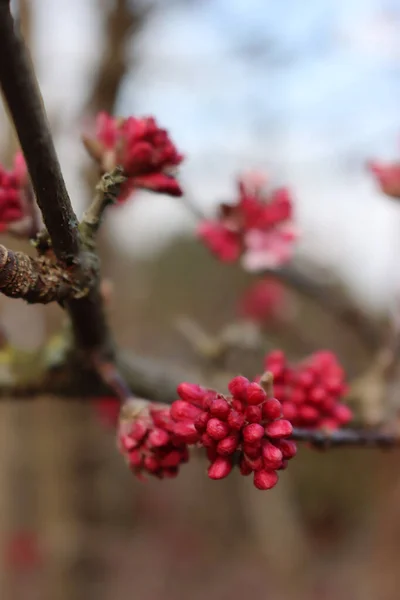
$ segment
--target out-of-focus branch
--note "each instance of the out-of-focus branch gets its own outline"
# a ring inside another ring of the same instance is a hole
[[[327,431],[311,430],[299,428],[294,428],[291,438],[300,442],[306,442],[318,449],[327,449],[341,447],[376,447],[385,448],[400,447],[400,434],[394,433],[381,430],[372,430],[368,429],[364,430],[345,429],[341,429],[331,432]]]
[[[95,114],[102,110],[113,112],[121,82],[128,68],[127,45],[131,37],[140,31],[150,9],[149,7],[139,6],[139,3],[131,0],[114,0],[113,5],[106,21],[104,36],[104,48],[93,85],[85,110],[86,114]]]
[[[77,345],[86,351],[102,352],[106,355],[112,355],[113,350],[110,336],[104,315],[99,288],[98,261],[81,243],[77,221],[66,188],[54,146],[38,85],[26,47],[14,24],[8,0],[0,0],[0,55],[7,58],[0,61],[0,82],[3,94],[13,120],[28,167],[36,197],[57,258],[72,268],[76,279],[80,281],[85,294],[82,298],[67,300],[66,306],[70,315]]]
[[[381,338],[381,330],[372,322],[370,318],[359,309],[352,300],[339,291],[336,287],[313,278],[299,269],[295,266],[290,265],[276,269],[268,270],[263,273],[274,277],[297,292],[315,302],[339,321],[355,332],[369,347],[376,349],[379,345]]]
[[[8,0],[0,0],[0,54],[8,59],[0,61],[0,81],[3,94],[14,123],[25,157],[37,200],[43,214],[46,226],[52,238],[54,249],[58,257],[68,263],[73,263],[79,253],[79,242],[77,222],[63,178],[51,135],[49,125],[44,111],[43,102],[29,56],[24,43],[15,28]]]

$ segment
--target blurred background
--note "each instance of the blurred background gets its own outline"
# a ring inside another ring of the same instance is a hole
[[[275,185],[289,185],[295,200],[296,221],[301,232],[295,262],[353,300],[377,329],[392,309],[399,289],[400,207],[380,194],[365,166],[369,158],[398,158],[400,151],[400,0],[391,0],[63,0],[19,0],[14,7],[31,50],[73,204],[80,215],[89,201],[96,175],[80,143],[81,131],[90,131],[95,113],[103,109],[117,115],[154,115],[187,157],[181,168],[181,179],[190,201],[208,215],[220,201],[234,200],[237,175],[252,168],[264,171]],[[207,479],[203,460],[194,457],[176,480],[141,483],[133,479],[115,450],[114,431],[91,407],[45,397],[34,403],[0,403],[0,598],[6,600],[241,599],[244,595],[262,599],[397,600],[400,583],[400,480],[397,454],[366,450],[333,450],[326,454],[304,448],[273,490],[262,494],[236,473],[218,484]],[[214,379],[213,366],[200,360],[178,329],[177,320],[187,314],[207,332],[219,331],[237,319],[237,301],[252,279],[237,267],[219,265],[194,238],[195,219],[182,200],[141,193],[111,213],[100,237],[104,276],[111,279],[115,290],[108,309],[119,345],[142,355],[169,360],[184,369],[195,366]],[[266,323],[261,344],[249,352],[239,348],[226,360],[225,371],[258,373],[265,350],[281,346],[297,359],[318,348],[335,349],[352,378],[367,370],[378,347],[347,322],[294,291],[289,291],[290,321]],[[59,308],[32,307],[0,298],[1,320],[14,346],[26,352],[38,349],[63,321]],[[0,146],[3,162],[10,162],[16,145],[3,108],[0,115]]]

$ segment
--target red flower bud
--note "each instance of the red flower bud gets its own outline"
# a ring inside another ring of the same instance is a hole
[[[230,412],[230,407],[227,401],[223,398],[220,397],[213,400],[210,407],[210,412],[213,417],[216,417],[222,420],[226,420]]]
[[[267,395],[263,388],[257,383],[252,382],[247,387],[246,396],[246,400],[249,405],[259,405],[267,399]]]
[[[173,431],[175,435],[178,439],[184,443],[189,444],[193,444],[197,442],[199,438],[199,435],[195,428],[194,424],[190,422],[182,421],[175,423]]]
[[[265,428],[265,432],[268,437],[273,438],[288,437],[293,433],[293,428],[290,422],[284,419],[280,419],[269,424]]]
[[[243,428],[243,438],[245,442],[249,443],[253,443],[257,442],[261,440],[264,434],[264,430],[261,424],[256,423],[252,423],[247,425]]]
[[[129,464],[131,468],[137,468],[141,466],[142,462],[142,456],[139,450],[135,450],[131,452],[130,453],[128,459],[129,460]]]
[[[284,402],[282,406],[282,414],[284,418],[292,422],[298,415],[298,411],[302,409],[303,407],[298,408],[296,405],[291,402]]]
[[[260,406],[248,406],[245,412],[245,416],[246,420],[250,423],[259,423],[262,419],[262,411]]]
[[[203,397],[206,391],[202,386],[197,385],[186,382],[181,382],[177,388],[177,392],[181,399],[196,405],[199,407],[202,407],[202,403]]]
[[[327,395],[325,389],[322,387],[315,387],[310,390],[308,397],[308,400],[316,404],[323,402]]]
[[[292,458],[296,455],[297,451],[297,446],[295,442],[291,440],[287,440],[283,439],[276,442],[275,442],[279,449],[281,450],[283,458],[288,460]]]
[[[266,439],[262,444],[262,454],[264,461],[264,465],[267,466],[268,464],[268,468],[274,469],[279,468],[282,462],[283,456],[282,451],[277,447],[268,441]]]
[[[343,404],[338,404],[335,408],[334,412],[334,416],[338,421],[341,425],[347,424],[348,422],[352,420],[353,417],[351,409],[347,406]]]
[[[216,446],[216,441],[212,438],[210,436],[207,432],[205,433],[203,433],[200,439],[201,439],[201,444],[206,448],[215,448]]]
[[[245,418],[243,414],[240,413],[235,410],[231,410],[230,414],[229,414],[227,422],[230,427],[235,430],[238,431],[242,428],[245,422]]]
[[[319,419],[319,412],[316,407],[315,409],[313,406],[305,405],[304,406],[300,406],[298,410],[298,416],[300,420],[308,424],[312,424],[318,421]]]
[[[280,402],[275,398],[271,398],[265,402],[262,406],[262,414],[264,419],[274,420],[280,417],[282,413],[282,406]]]
[[[199,433],[203,433],[206,429],[207,423],[210,417],[209,413],[207,412],[201,412],[197,417],[194,422],[196,429]]]
[[[217,453],[223,456],[227,456],[233,454],[237,448],[238,444],[238,439],[236,435],[229,435],[223,439],[218,442],[217,447]]]
[[[228,385],[228,388],[230,392],[235,398],[243,401],[247,400],[246,392],[248,387],[250,383],[248,379],[242,376],[237,376],[231,380]]]
[[[229,427],[227,423],[216,418],[212,418],[208,421],[206,430],[210,437],[216,440],[221,440],[227,436],[229,432]]]
[[[148,428],[142,420],[136,420],[132,425],[130,433],[130,437],[137,441],[141,441],[144,437],[146,434],[148,430]]]
[[[272,470],[259,470],[254,473],[254,485],[257,489],[261,490],[265,490],[273,488],[277,484],[278,480],[278,476],[276,472]]]
[[[149,433],[148,440],[148,444],[151,446],[155,447],[159,447],[167,444],[169,441],[170,436],[167,432],[159,428],[155,428]]]
[[[177,400],[172,403],[170,411],[171,417],[174,421],[190,420],[194,420],[201,413],[201,409],[186,401],[182,400]]]
[[[228,476],[231,471],[232,467],[231,460],[225,457],[219,456],[215,460],[208,468],[208,477],[215,480],[222,479]]]
[[[255,444],[243,443],[242,446],[243,451],[248,457],[252,458],[256,458],[260,456],[261,454],[261,443],[259,440],[259,442]]]
[[[263,461],[261,456],[255,457],[257,458],[253,458],[249,457],[246,453],[245,458],[246,462],[249,468],[253,471],[257,471],[263,468]]]
[[[160,461],[160,466],[164,468],[170,468],[177,467],[181,462],[181,455],[179,451],[177,450],[172,450],[172,451],[165,455]]]
[[[153,456],[149,455],[148,455],[144,457],[144,461],[143,461],[145,469],[146,469],[151,473],[155,473],[160,467],[159,461]]]
[[[240,462],[239,466],[240,472],[242,475],[246,476],[250,475],[253,471],[244,457],[243,457]]]
[[[239,400],[234,398],[231,402],[232,407],[235,411],[239,413],[243,413],[245,411],[246,407],[245,403]]]

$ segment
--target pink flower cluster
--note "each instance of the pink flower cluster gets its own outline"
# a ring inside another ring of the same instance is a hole
[[[274,375],[274,394],[282,404],[284,417],[290,421],[295,427],[336,430],[351,421],[352,413],[349,407],[340,402],[347,389],[344,372],[333,353],[328,351],[318,351],[304,361],[294,366],[289,364],[283,352],[279,351],[272,351],[265,358],[265,368]]]
[[[292,199],[287,188],[280,188],[266,195],[264,191],[265,179],[256,174],[242,178],[239,182],[238,197],[234,204],[220,204],[219,213],[217,220],[206,220],[200,223],[198,230],[199,237],[216,257],[225,262],[235,262],[241,258],[244,267],[250,271],[257,271],[268,268],[274,268],[290,260],[293,250],[293,245],[297,236],[292,223],[293,213]]]
[[[400,163],[387,164],[383,164],[376,161],[372,161],[368,164],[370,169],[374,175],[382,192],[388,196],[399,199],[400,197]]]
[[[161,477],[176,475],[180,464],[188,460],[188,445],[205,448],[210,462],[207,475],[212,479],[221,479],[229,475],[234,465],[238,465],[243,476],[252,474],[255,487],[262,490],[273,488],[278,480],[277,471],[286,468],[288,462],[296,453],[296,444],[288,439],[293,432],[290,422],[282,418],[282,406],[276,398],[269,397],[259,384],[238,375],[229,384],[230,396],[224,396],[212,390],[188,383],[181,383],[178,387],[179,398],[168,409],[146,407],[132,420],[122,423],[119,436],[120,447],[134,473],[140,476],[145,472]]]
[[[24,216],[24,201],[23,192],[24,188],[27,183],[27,171],[24,159],[22,153],[17,153],[14,161],[13,170],[7,170],[0,164],[0,232],[7,231],[10,224],[21,220]]]
[[[99,163],[103,171],[109,171],[118,165],[123,167],[125,175],[129,178],[119,199],[123,200],[136,188],[141,188],[174,196],[182,196],[182,191],[174,175],[176,168],[182,161],[183,157],[172,142],[166,130],[159,127],[155,119],[151,117],[139,118],[131,117],[124,119],[115,118],[102,111],[97,117],[95,138],[83,137],[84,142],[89,152]]]
[[[241,298],[238,305],[238,312],[239,316],[257,323],[262,323],[270,319],[279,318],[285,313],[286,297],[286,292],[284,287],[279,281],[269,278],[265,278],[259,280],[250,287],[246,291]]]
[[[133,414],[131,418],[121,420],[119,425],[118,440],[120,450],[125,457],[133,473],[141,479],[144,473],[155,476],[159,478],[174,477],[178,474],[180,464],[187,462],[189,457],[187,444],[198,439],[194,430],[191,437],[187,431],[182,432],[180,426],[173,421],[170,407],[165,408],[152,404],[144,403],[137,414]]]

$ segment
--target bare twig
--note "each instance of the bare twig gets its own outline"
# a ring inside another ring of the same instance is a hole
[[[358,447],[374,447],[387,448],[400,447],[400,438],[399,434],[381,430],[372,430],[368,429],[364,430],[345,429],[341,429],[331,432],[327,431],[311,430],[299,428],[295,428],[291,437],[294,440],[301,442],[307,442],[315,448],[323,449],[327,449],[347,446]]]
[[[27,163],[28,168],[39,206],[42,212],[46,226],[52,238],[55,251],[58,257],[68,263],[73,263],[79,253],[79,241],[76,217],[73,210],[60,168],[44,109],[43,102],[28,52],[14,25],[8,0],[0,0],[0,54],[4,57],[0,62],[0,81],[3,94],[14,123]]]
[[[126,181],[122,168],[117,167],[110,173],[104,174],[96,188],[96,195],[83,217],[80,228],[86,240],[93,239],[99,228],[103,214],[107,206],[116,202],[121,189],[122,184]]]
[[[105,319],[99,289],[99,267],[97,258],[81,244],[77,220],[66,189],[53,143],[40,92],[25,45],[15,28],[11,14],[8,0],[0,0],[0,55],[4,57],[0,62],[0,82],[4,97],[9,108],[25,157],[38,203],[56,255],[59,260],[73,268],[76,280],[80,280],[82,288],[87,292],[83,298],[67,300],[66,306],[70,315],[77,345],[86,351],[100,351],[109,356],[113,354],[111,339]]]

